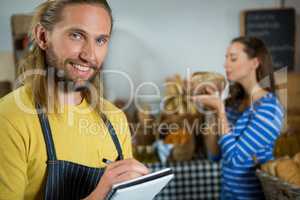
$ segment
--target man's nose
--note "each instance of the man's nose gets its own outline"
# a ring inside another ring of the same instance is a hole
[[[93,64],[95,64],[96,60],[95,44],[93,42],[89,41],[87,41],[84,46],[83,46],[81,51],[80,53],[80,57],[83,61]]]

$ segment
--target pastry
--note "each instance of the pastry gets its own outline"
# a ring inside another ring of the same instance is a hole
[[[291,159],[283,159],[277,161],[276,170],[276,172],[277,176],[283,180],[295,185],[300,186],[300,166],[295,162]]]
[[[210,72],[197,72],[193,74],[191,78],[192,86],[192,94],[205,94],[207,93],[206,90],[207,87],[211,89],[220,93],[224,90],[226,82],[224,76],[218,73]]]
[[[268,161],[268,162],[263,164],[261,167],[261,168],[263,171],[268,173],[273,176],[276,176],[276,167],[277,161],[275,160],[270,160],[272,161]]]
[[[295,154],[293,158],[293,159],[300,167],[300,152],[296,154]]]
[[[182,145],[187,143],[192,137],[192,135],[188,133],[188,132],[183,129],[181,129],[175,132],[170,132],[166,137],[164,141],[167,144],[171,144]]]

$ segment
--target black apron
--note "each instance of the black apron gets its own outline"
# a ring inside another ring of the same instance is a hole
[[[104,172],[104,168],[94,168],[67,161],[57,159],[56,154],[55,147],[53,142],[52,135],[48,119],[45,113],[41,112],[40,106],[37,106],[38,115],[41,127],[46,145],[48,161],[47,159],[47,169],[45,186],[44,191],[44,199],[49,200],[73,200],[82,199],[88,196],[96,187],[98,183]],[[122,149],[114,129],[112,125],[105,115],[101,115],[101,117],[104,122],[115,145],[118,155],[117,160],[123,159]]]

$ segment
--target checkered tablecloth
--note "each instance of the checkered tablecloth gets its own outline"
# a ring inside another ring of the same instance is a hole
[[[148,164],[147,165],[150,169],[154,171],[168,167],[172,168],[176,177],[170,182],[168,186],[163,189],[156,197],[155,200],[211,200],[219,198],[220,186],[220,164],[218,163],[211,162],[207,160],[192,160],[194,161],[181,162],[177,162],[164,164],[160,163]]]

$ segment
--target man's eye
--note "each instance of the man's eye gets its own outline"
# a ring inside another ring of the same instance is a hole
[[[82,38],[82,35],[80,33],[74,32],[72,34],[71,32],[71,36],[70,34],[71,38],[78,40]]]

